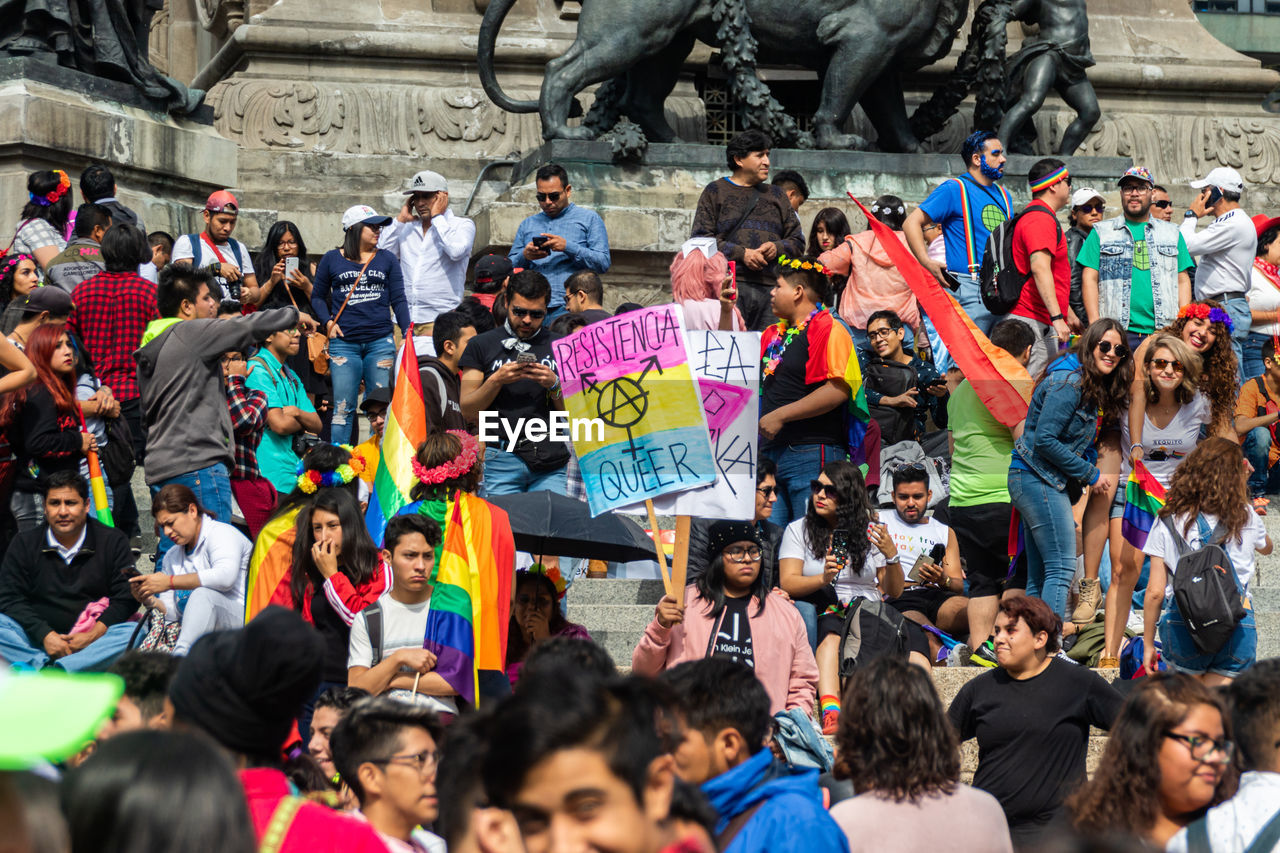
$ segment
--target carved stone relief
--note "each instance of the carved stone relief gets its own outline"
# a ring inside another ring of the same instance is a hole
[[[228,36],[244,22],[246,12],[244,0],[194,0],[197,17],[202,27],[218,37]]]

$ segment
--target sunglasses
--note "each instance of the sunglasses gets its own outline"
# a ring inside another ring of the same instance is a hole
[[[760,487],[756,490],[761,493],[766,500],[772,497],[776,491],[776,487],[772,486],[768,486],[766,487]]]
[[[1153,368],[1157,371],[1163,371],[1171,367],[1175,373],[1183,373],[1184,367],[1180,361],[1161,358],[1153,358],[1150,363]]]
[[[927,468],[923,462],[916,461],[912,462],[907,462],[896,465],[891,469],[891,474],[895,474],[911,472],[927,472]]]
[[[1119,344],[1113,345],[1111,342],[1103,340],[1096,345],[1096,349],[1101,353],[1105,355],[1114,352],[1116,358],[1122,360],[1128,357],[1130,350],[1125,344]]]
[[[538,202],[549,201],[553,203],[558,202],[562,196],[562,192],[558,191],[556,192],[547,192],[549,193],[538,192],[535,194]]]
[[[835,486],[829,483],[824,483],[816,479],[810,481],[810,485],[811,493],[816,496],[821,493],[833,498],[838,496],[834,490]]]
[[[1160,209],[1166,209],[1172,206],[1172,202],[1168,200],[1153,201],[1153,206]]]
[[[1104,212],[1105,208],[1105,204],[1088,204],[1084,205],[1080,205],[1077,209],[1085,213],[1091,213],[1095,212],[1100,213]]]
[[[537,320],[544,319],[548,311],[540,309],[529,309],[513,306],[509,309],[516,317],[521,318],[527,317]]]

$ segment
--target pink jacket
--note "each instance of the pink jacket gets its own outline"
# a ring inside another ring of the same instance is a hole
[[[866,330],[868,316],[878,310],[893,310],[910,329],[919,327],[920,317],[916,299],[905,280],[871,230],[847,237],[840,245],[819,256],[819,261],[835,273],[848,276],[848,282],[842,295],[838,309],[840,316],[856,329]],[[900,232],[894,232],[899,240],[906,246],[905,236]]]
[[[770,595],[763,613],[757,614],[757,603],[753,601],[748,606],[755,671],[770,697],[772,714],[798,707],[812,715],[817,691],[818,671],[802,619],[793,605],[780,596]],[[662,627],[655,618],[648,626],[633,653],[632,668],[635,674],[652,677],[683,662],[702,659],[706,656],[714,630],[710,603],[699,599],[696,585],[686,587],[684,622],[669,629]]]

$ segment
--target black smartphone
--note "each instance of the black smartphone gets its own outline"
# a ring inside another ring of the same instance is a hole
[[[121,572],[126,578],[131,579],[142,575],[141,571],[136,568],[136,566],[132,566],[121,569]]]
[[[517,355],[515,360],[517,364],[535,364],[539,362],[538,356],[531,352],[522,352]]]
[[[1205,207],[1211,207],[1223,199],[1223,195],[1220,188],[1213,186],[1208,187],[1209,192]]]
[[[849,532],[844,529],[838,529],[832,532],[831,547],[831,551],[840,566],[845,566],[849,560],[850,554],[850,539]]]
[[[942,277],[948,288],[954,292],[959,290],[960,286],[959,280],[947,270],[943,269],[942,272]]]
[[[548,236],[537,236],[532,238],[532,242],[536,248],[543,248],[550,239]]]

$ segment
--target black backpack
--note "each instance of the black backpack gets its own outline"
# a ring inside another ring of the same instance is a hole
[[[1029,206],[1015,216],[1003,222],[992,231],[985,249],[979,277],[980,293],[984,305],[992,314],[1001,315],[1009,313],[1016,305],[1021,296],[1024,287],[1033,276],[1018,271],[1014,259],[1013,247],[1015,231],[1018,223],[1029,213],[1036,212],[1052,216],[1055,224],[1059,241],[1062,237],[1062,228],[1054,214],[1043,206]]]
[[[1220,525],[1211,532],[1202,516],[1197,516],[1200,538],[1204,545],[1192,551],[1169,517],[1161,519],[1172,535],[1177,555],[1177,563],[1172,583],[1175,603],[1200,654],[1215,654],[1224,647],[1246,614],[1233,565],[1222,544],[1225,534]]]
[[[908,365],[873,357],[867,361],[863,371],[863,382],[866,388],[887,396],[897,396],[906,392],[909,388],[917,386],[918,378],[914,369]],[[868,406],[869,413],[880,427],[882,447],[914,438],[914,427],[916,412],[915,407],[897,407],[877,404]]]
[[[878,600],[855,598],[850,604],[844,622],[840,650],[839,676],[842,680],[848,678],[857,670],[878,657],[889,655],[905,660],[909,657],[910,648],[905,620],[902,614],[888,604]]]

